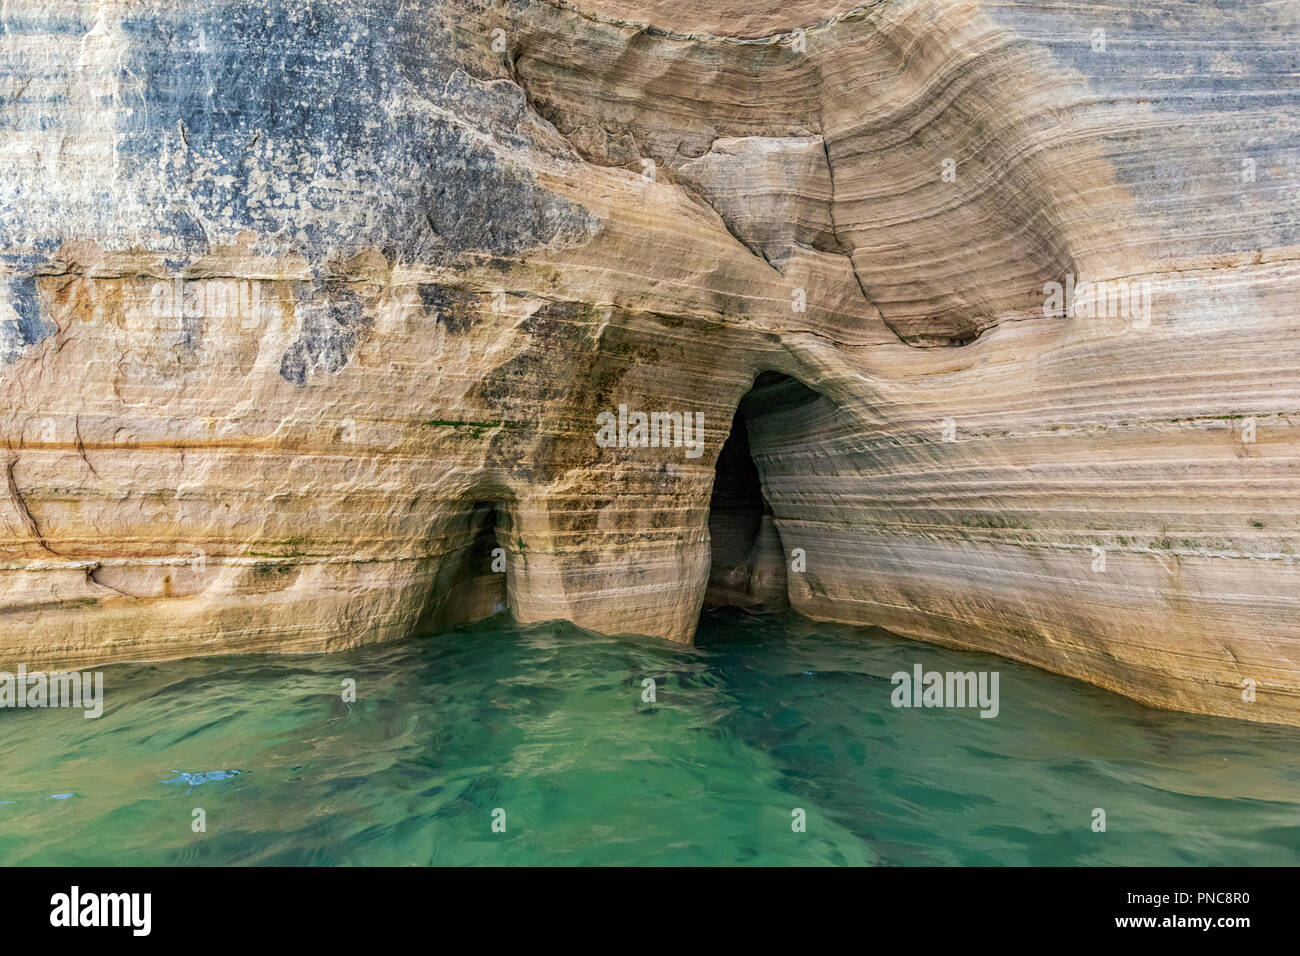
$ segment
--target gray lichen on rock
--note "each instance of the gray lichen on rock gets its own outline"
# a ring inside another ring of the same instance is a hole
[[[0,296],[0,362],[10,364],[18,360],[26,349],[46,339],[56,331],[55,324],[43,315],[35,276],[25,275],[10,279],[7,283],[7,297]],[[6,305],[12,316],[3,317]]]
[[[296,385],[304,385],[317,370],[336,375],[346,366],[355,348],[373,323],[373,317],[365,312],[363,300],[355,291],[336,287],[325,291],[318,297],[313,296],[299,301],[295,309],[300,322],[301,334],[284,355],[280,364],[280,376]]]
[[[48,0],[0,5],[0,437],[10,450],[8,509],[0,509],[0,662],[82,664],[232,650],[324,650],[401,637],[508,609],[522,622],[565,618],[592,630],[691,642],[710,584],[718,595],[1013,657],[1162,706],[1300,725],[1300,487],[1300,254],[1295,245],[1300,93],[1289,79],[1294,14],[1277,4],[1120,0],[1106,7],[1111,55],[1089,45],[1093,4],[938,0],[703,4],[664,0],[155,0]],[[594,441],[596,417],[624,408],[706,422],[701,456],[670,447],[613,447]],[[1046,284],[1140,282],[1144,315],[1080,315],[1046,306]],[[747,477],[709,522],[712,491],[739,458]],[[745,428],[748,453],[720,455],[734,428]],[[508,574],[487,572],[486,546],[504,550]],[[1242,699],[1242,679],[1259,681],[1258,702]]]

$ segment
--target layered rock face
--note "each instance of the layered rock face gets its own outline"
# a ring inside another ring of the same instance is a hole
[[[594,630],[690,641],[704,601],[779,608],[1017,658],[1166,708],[1300,724],[1300,314],[1300,99],[1295,86],[1296,5],[1174,0],[1088,4],[882,0],[857,8],[822,0],[764,4],[390,0],[41,0],[1,4],[0,431],[5,443],[0,580],[0,664],[55,667],[222,652],[327,650],[436,630],[507,609],[523,622],[564,618]]]

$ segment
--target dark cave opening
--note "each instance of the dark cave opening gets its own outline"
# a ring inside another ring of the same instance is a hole
[[[440,632],[462,624],[490,617],[509,608],[509,574],[511,523],[510,510],[504,500],[484,500],[469,501],[449,519],[440,532],[442,553],[416,628],[419,633]]]
[[[758,374],[749,392],[739,401],[730,432],[717,461],[709,515],[711,566],[704,607],[734,606],[750,610],[781,610],[789,607],[786,552],[777,525],[778,518],[791,517],[789,503],[772,496],[771,476],[763,473],[775,469],[781,448],[798,442],[797,416],[790,414],[821,397],[794,378],[773,371]]]

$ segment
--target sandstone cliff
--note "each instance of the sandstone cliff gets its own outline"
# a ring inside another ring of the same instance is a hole
[[[590,629],[690,641],[703,601],[774,607],[1004,654],[1168,708],[1300,724],[1300,336],[1300,96],[1295,88],[1297,4],[1124,0],[1112,4],[919,0],[680,3],[663,0],[315,0],[8,0],[0,3],[0,419],[7,493],[0,495],[0,665],[56,666],[220,652],[326,650],[441,628],[507,608],[522,622],[564,617]],[[598,444],[598,415],[702,415],[703,449]]]

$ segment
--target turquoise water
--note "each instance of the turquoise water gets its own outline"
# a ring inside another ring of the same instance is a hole
[[[1153,711],[1106,692],[997,658],[942,650],[877,631],[725,612],[706,614],[696,649],[600,637],[561,623],[522,627],[498,619],[435,637],[334,655],[213,658],[105,669],[106,713],[96,721],[69,710],[0,710],[0,864],[1300,864],[1300,731]],[[894,709],[889,675],[920,663],[928,670],[998,670],[1001,713],[983,720],[974,709]],[[1107,832],[1092,832],[1093,808],[1106,810]],[[356,680],[358,701],[342,701],[343,680]],[[656,680],[656,702],[641,701],[645,677]],[[504,810],[506,832],[492,832],[493,810]],[[194,809],[205,812],[207,832],[193,832]],[[806,814],[806,832],[792,832],[795,808]]]

